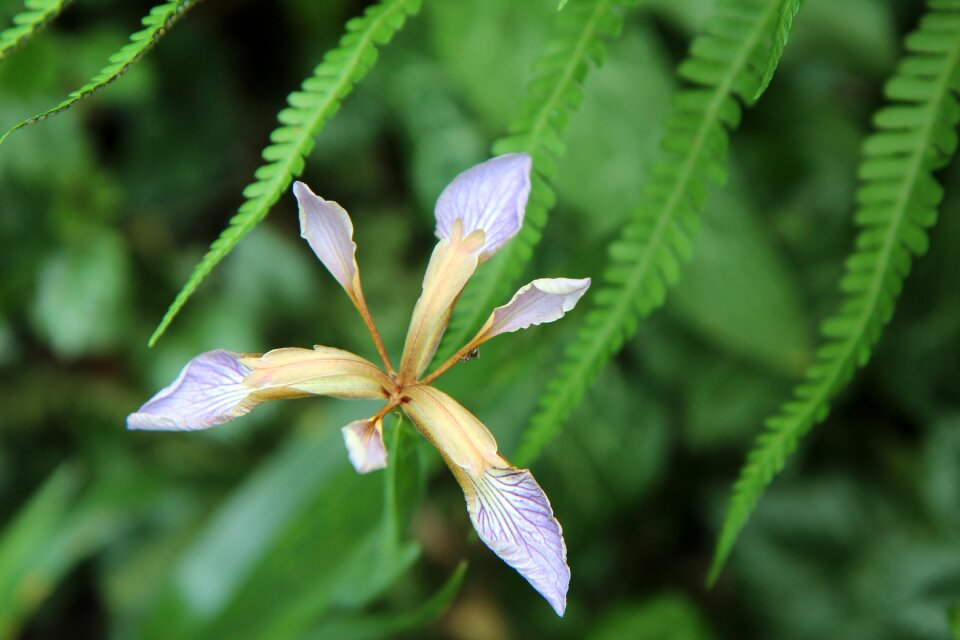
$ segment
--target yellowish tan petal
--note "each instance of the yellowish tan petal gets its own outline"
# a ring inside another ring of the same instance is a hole
[[[570,571],[566,563],[566,549],[560,524],[556,519],[547,496],[528,470],[514,468],[498,454],[495,439],[481,422],[452,398],[433,387],[418,385],[404,389],[401,404],[405,412],[419,429],[439,450],[464,492],[468,514],[479,536],[488,547],[522,575],[543,595],[561,617],[565,610]]]
[[[274,350],[258,357],[241,358],[240,363],[252,370],[243,381],[244,385],[254,390],[257,399],[274,399],[307,395],[324,395],[343,398],[362,399],[379,399],[390,397],[396,386],[376,365],[361,357],[346,351],[329,347],[317,346],[312,349],[296,348],[283,348]]]
[[[464,237],[462,233],[462,223],[458,220],[453,223],[449,237],[440,241],[434,250],[424,278],[422,293],[414,309],[407,335],[400,367],[400,384],[414,383],[431,361],[447,325],[456,300],[477,267],[479,254],[483,247],[485,235],[482,230],[473,231]]]
[[[418,385],[404,388],[401,406],[422,434],[454,465],[479,478],[488,466],[505,466],[505,461],[498,455],[496,441],[487,428],[474,416],[452,398],[436,388]]]
[[[384,399],[395,394],[396,386],[383,372],[370,362],[350,352],[324,347],[311,349],[289,348],[275,350],[263,355],[239,354],[223,350],[207,352],[191,360],[173,383],[155,395],[127,420],[128,428],[151,430],[184,430],[205,429],[231,420],[248,412],[262,401],[316,395],[326,395],[345,398]]]

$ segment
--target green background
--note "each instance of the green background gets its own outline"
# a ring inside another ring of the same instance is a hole
[[[691,262],[667,300],[607,367],[563,431],[532,468],[564,526],[573,578],[564,620],[471,534],[460,491],[432,449],[406,427],[396,443],[395,475],[356,476],[347,462],[338,427],[372,412],[367,405],[324,399],[270,404],[229,425],[197,434],[127,433],[123,418],[171,380],[192,355],[218,347],[247,352],[324,343],[376,358],[367,334],[346,297],[299,237],[295,201],[289,193],[208,279],[152,351],[145,341],[191,270],[236,210],[284,101],[365,6],[359,2],[208,0],[191,11],[150,54],[113,85],[64,114],[14,133],[0,151],[0,638],[373,638],[377,637],[659,639],[756,638],[929,639],[950,638],[948,612],[960,603],[960,380],[960,175],[954,165],[938,174],[947,192],[928,254],[918,261],[870,366],[858,375],[763,499],[715,588],[703,585],[727,495],[752,438],[812,359],[818,322],[837,304],[836,282],[851,246],[858,152],[921,3],[806,0],[771,88],[732,136],[728,185],[711,190]],[[488,157],[491,142],[505,133],[553,23],[555,1],[427,0],[317,139],[301,179],[351,211],[366,296],[390,352],[397,358],[432,244],[432,206],[440,190],[458,172]],[[600,277],[607,244],[620,230],[652,160],[676,83],[674,68],[711,9],[710,1],[650,0],[628,14],[624,31],[585,83],[583,104],[571,121],[555,187],[559,199],[526,277]],[[77,0],[51,28],[0,64],[0,130],[55,104],[94,74],[135,28],[149,3]],[[514,452],[547,378],[584,315],[581,308],[555,324],[497,338],[439,382],[490,427],[507,458]],[[0,6],[4,26],[22,5],[6,0]],[[384,512],[384,494],[398,499],[397,510]]]

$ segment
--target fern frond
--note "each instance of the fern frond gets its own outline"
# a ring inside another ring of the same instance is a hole
[[[2,60],[16,49],[24,44],[54,19],[73,0],[25,0],[25,10],[14,16],[13,21],[13,26],[0,32],[0,60]]]
[[[891,319],[895,303],[914,256],[922,255],[928,247],[928,231],[936,221],[943,190],[931,174],[949,162],[956,149],[960,105],[955,94],[960,90],[960,0],[931,0],[917,30],[905,39],[906,55],[884,89],[888,104],[874,115],[875,132],[865,141],[858,173],[861,180],[855,222],[859,229],[853,252],[848,258],[839,288],[843,297],[836,313],[822,324],[822,344],[803,381],[793,389],[793,398],[766,422],[735,483],[707,581],[714,582],[762,494],[781,469],[803,435],[827,417],[833,397],[849,382],[856,370],[866,364],[885,324]]]
[[[719,0],[715,14],[708,20],[705,33],[694,39],[689,54],[677,70],[680,76],[696,86],[677,93],[661,144],[667,159],[653,165],[638,202],[619,238],[611,244],[602,284],[591,295],[592,307],[572,343],[565,350],[563,363],[547,386],[516,457],[516,464],[527,466],[556,435],[602,367],[635,331],[639,319],[664,303],[668,288],[678,280],[682,263],[688,259],[709,183],[723,184],[726,174],[727,132],[738,126],[741,110],[735,96],[748,103],[760,81],[767,50],[767,39],[780,0]]]
[[[773,42],[770,48],[765,71],[760,85],[753,98],[755,102],[767,89],[773,77],[789,38],[793,20],[800,8],[801,0],[781,0],[778,19],[775,28]]]
[[[270,133],[270,144],[261,152],[265,163],[254,172],[255,180],[243,190],[244,201],[237,213],[194,269],[149,340],[151,348],[211,270],[235,247],[238,242],[262,220],[295,178],[303,172],[305,158],[316,144],[314,140],[329,118],[335,114],[343,100],[374,65],[378,56],[377,48],[388,43],[402,27],[408,17],[417,14],[422,0],[383,0],[368,8],[363,15],[349,20],[338,46],[327,53],[298,91],[291,93],[287,99],[288,106],[278,113],[279,126]]]
[[[468,340],[494,307],[510,294],[540,237],[556,198],[550,184],[557,174],[557,161],[565,151],[562,136],[572,114],[582,103],[582,86],[592,64],[599,66],[605,55],[605,42],[617,36],[623,27],[622,10],[636,3],[632,0],[579,0],[557,16],[553,35],[534,67],[534,77],[528,84],[518,117],[511,123],[507,136],[496,141],[493,146],[493,154],[527,151],[533,158],[531,190],[523,226],[519,234],[493,259],[478,271],[464,292],[439,351],[440,359],[450,356]]]
[[[156,6],[142,19],[142,24],[145,28],[131,35],[128,43],[110,57],[108,64],[104,67],[85,85],[69,94],[68,98],[53,108],[22,121],[5,132],[0,138],[0,145],[12,133],[24,127],[46,119],[68,109],[77,102],[92,95],[117,79],[154,47],[180,17],[199,0],[172,0]]]

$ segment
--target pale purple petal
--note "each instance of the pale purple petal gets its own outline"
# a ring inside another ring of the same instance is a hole
[[[370,420],[358,420],[342,428],[342,431],[350,460],[356,471],[362,474],[385,468],[387,464],[387,452],[383,439],[381,420],[374,422]]]
[[[560,524],[555,518],[548,498],[528,470],[512,468],[489,468],[478,480],[465,472],[461,481],[464,487],[469,515],[481,540],[508,564],[517,570],[550,604],[560,617],[564,614],[571,571],[566,562],[566,548]]]
[[[251,369],[240,362],[241,355],[223,350],[215,350],[200,355],[191,360],[173,383],[159,392],[136,412],[127,417],[128,429],[155,430],[190,430],[205,429],[230,420],[249,411],[254,403],[246,401],[252,390],[241,383]]]
[[[293,190],[299,204],[301,231],[301,236],[306,239],[317,256],[333,276],[352,296],[355,292],[355,282],[357,274],[355,255],[356,246],[353,240],[353,227],[348,214],[338,203],[317,197],[304,182],[296,181]]]
[[[591,279],[544,278],[535,280],[520,289],[507,304],[494,310],[491,323],[484,333],[484,340],[499,334],[516,331],[531,326],[555,321],[573,308],[591,285]]]
[[[461,173],[444,189],[437,202],[435,212],[437,222],[436,235],[442,239],[448,238],[453,221],[460,218],[463,222],[465,235],[476,229],[482,229],[485,233],[486,241],[481,254],[481,260],[488,258],[521,229],[530,189],[531,157],[524,153],[515,153],[492,158]]]

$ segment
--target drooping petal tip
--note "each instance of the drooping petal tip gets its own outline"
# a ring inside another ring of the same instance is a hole
[[[478,479],[468,474],[457,474],[463,486],[470,518],[481,540],[508,564],[518,571],[549,603],[560,617],[564,615],[571,572],[566,562],[566,547],[560,524],[555,518],[548,498],[528,470],[512,468],[490,468]]]
[[[434,387],[415,385],[404,389],[408,401],[402,405],[403,410],[420,431],[440,452],[463,489],[470,518],[483,542],[528,580],[533,587],[545,597],[557,613],[562,616],[565,609],[570,571],[566,564],[566,549],[559,522],[555,519],[548,499],[529,471],[511,467],[497,452],[497,444],[489,430],[475,417],[452,398]]]
[[[358,473],[364,474],[387,467],[388,458],[382,431],[382,420],[358,420],[342,428],[342,432],[350,461]]]
[[[448,238],[454,220],[462,219],[465,235],[477,229],[485,231],[485,243],[480,257],[481,261],[490,257],[518,232],[522,225],[531,186],[530,179],[532,160],[527,153],[514,153],[493,158],[468,169],[457,176],[443,191],[437,201],[435,212],[437,222],[436,235],[442,239]]]
[[[355,295],[355,281],[357,274],[357,266],[355,256],[356,246],[353,240],[353,227],[349,215],[338,203],[320,198],[303,182],[295,181],[293,191],[299,205],[301,234],[327,269],[348,293]]]
[[[224,350],[216,350],[204,353],[192,359],[184,368],[174,382],[159,392],[138,410],[127,417],[127,428],[137,430],[192,430],[205,429],[230,420],[249,411],[253,404],[247,401],[252,390],[241,383],[251,370],[240,361],[241,355]]]
[[[515,331],[532,326],[555,321],[573,308],[590,287],[591,279],[546,278],[535,280],[521,288],[508,303],[494,310],[485,333],[484,340],[496,335]]]

